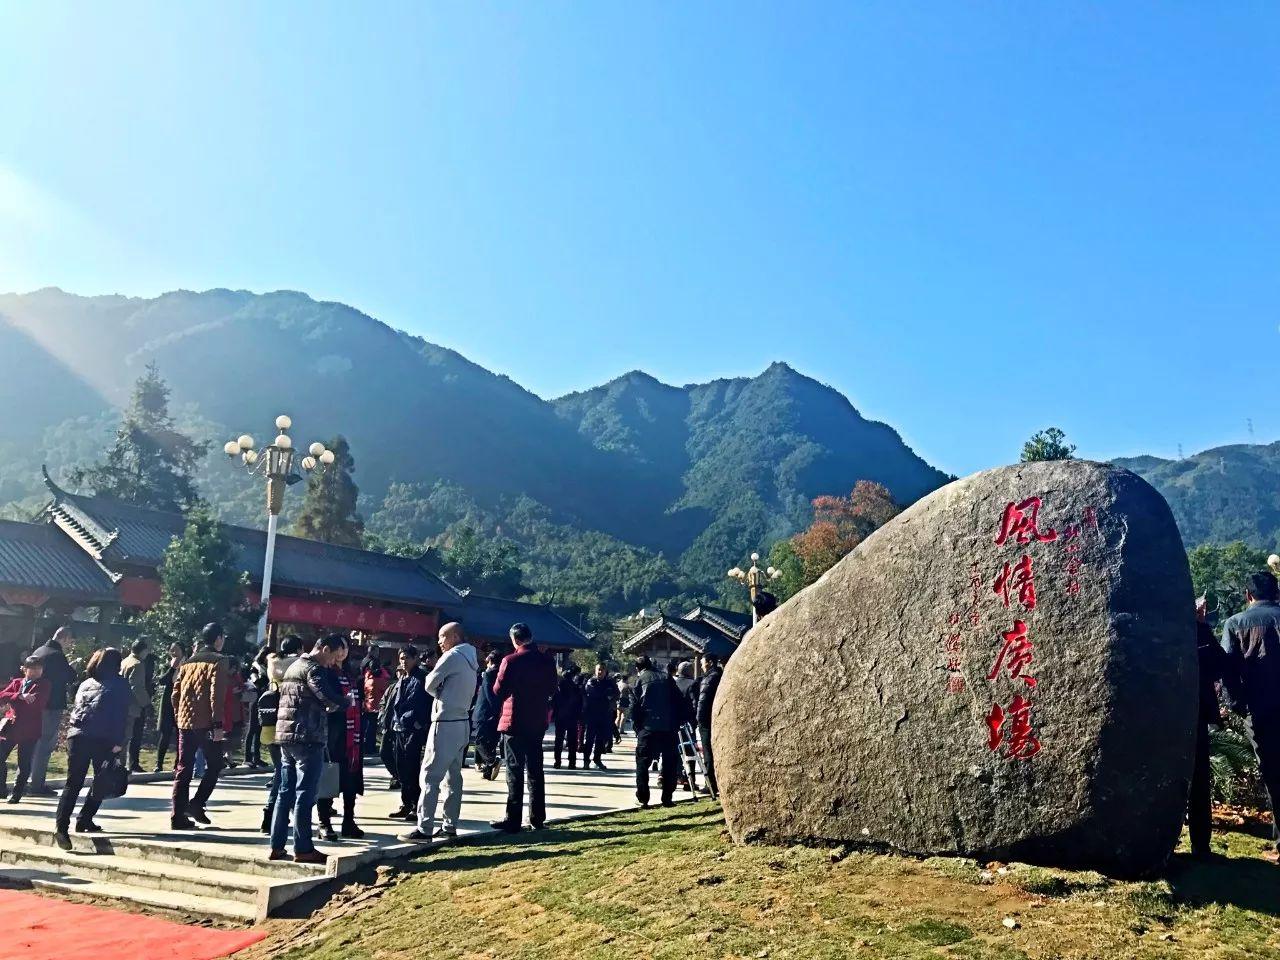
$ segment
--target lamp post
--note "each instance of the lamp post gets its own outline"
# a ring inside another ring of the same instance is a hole
[[[759,553],[753,552],[750,558],[752,562],[750,568],[745,571],[735,566],[726,573],[728,577],[748,585],[752,611],[752,620],[753,626],[757,624],[759,617],[756,605],[756,599],[761,588],[782,575],[782,571],[769,565],[763,571],[756,565],[760,558]]]
[[[276,417],[275,425],[279,433],[271,444],[259,450],[255,449],[255,441],[251,435],[245,434],[224,444],[224,451],[230,459],[239,458],[250,474],[265,476],[267,483],[267,506],[268,510],[267,539],[261,593],[262,610],[257,629],[257,645],[261,645],[265,640],[278,521],[282,507],[285,487],[302,479],[293,469],[295,454],[293,443],[287,432],[292,426],[291,418],[286,415]],[[320,442],[310,444],[307,455],[300,460],[303,470],[309,472],[319,467],[327,467],[334,462],[335,455]]]

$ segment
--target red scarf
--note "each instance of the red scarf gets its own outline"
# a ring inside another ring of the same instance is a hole
[[[346,723],[346,753],[348,769],[358,770],[362,762],[360,738],[361,722],[361,709],[358,703],[353,705],[350,698],[353,685],[347,673],[343,670],[339,675],[341,688],[347,705],[345,713]]]

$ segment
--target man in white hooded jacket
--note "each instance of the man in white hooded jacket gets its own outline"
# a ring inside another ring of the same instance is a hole
[[[421,771],[421,792],[417,811],[418,825],[416,829],[399,837],[408,842],[424,842],[436,837],[456,836],[461,807],[463,782],[462,769],[470,736],[470,710],[477,691],[478,660],[475,648],[466,642],[461,624],[451,622],[442,627],[439,633],[440,659],[425,681],[425,690],[434,698],[432,714]],[[434,827],[442,781],[445,785],[443,821],[439,830]]]

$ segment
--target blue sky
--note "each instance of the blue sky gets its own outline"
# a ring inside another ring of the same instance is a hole
[[[151,295],[173,288],[295,289],[344,302],[462,353],[550,398],[639,367],[673,384],[758,372],[776,358],[843,390],[866,415],[890,421],[931,462],[960,474],[1011,460],[1033,429],[1060,424],[1089,456],[1189,452],[1227,442],[1280,438],[1277,283],[1280,278],[1280,8],[1270,4],[886,3],[854,4],[9,4],[0,17],[0,291],[56,285],[75,292]]]

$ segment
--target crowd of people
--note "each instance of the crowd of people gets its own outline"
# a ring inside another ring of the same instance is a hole
[[[648,807],[650,772],[659,769],[662,803],[669,806],[679,785],[697,790],[699,740],[708,793],[716,791],[709,719],[721,668],[712,658],[703,658],[700,683],[689,662],[658,671],[647,657],[637,658],[634,679],[615,678],[602,662],[587,676],[571,661],[560,671],[523,622],[510,628],[511,653],[488,652],[483,664],[459,623],[447,623],[438,634],[438,653],[401,646],[393,672],[374,649],[356,666],[348,638],[332,633],[308,645],[294,634],[240,664],[224,653],[225,633],[219,623],[208,623],[188,650],[176,643],[169,646],[162,664],[141,639],[124,654],[114,646],[96,650],[80,670],[66,657],[74,638],[66,627],[25,658],[19,675],[0,692],[0,786],[0,797],[15,805],[28,795],[56,795],[46,782],[50,755],[65,731],[67,771],[57,806],[55,840],[70,850],[70,832],[102,832],[94,821],[113,768],[142,774],[142,751],[154,716],[156,761],[153,772],[162,772],[170,749],[175,757],[169,823],[173,831],[189,831],[213,824],[206,808],[224,769],[239,764],[273,771],[263,798],[261,833],[270,838],[270,859],[320,864],[314,834],[328,843],[365,836],[356,819],[357,799],[365,792],[365,758],[379,756],[401,801],[390,817],[413,825],[399,838],[413,843],[457,835],[463,799],[463,769],[473,746],[475,767],[489,781],[506,771],[506,814],[490,825],[508,833],[543,828],[546,818],[544,739],[554,724],[553,765],[600,770],[630,723],[636,736],[636,798]],[[17,776],[8,789],[9,757],[16,752]],[[81,801],[91,771],[93,784]]]
[[[141,750],[158,691],[156,772],[162,771],[170,747],[176,752],[169,825],[177,832],[212,824],[206,808],[223,769],[237,762],[273,770],[263,804],[261,832],[270,838],[270,859],[285,859],[291,830],[296,862],[324,862],[313,841],[313,818],[325,842],[364,837],[356,818],[357,799],[365,792],[365,757],[380,756],[401,802],[390,817],[413,825],[400,839],[421,842],[457,834],[461,815],[463,770],[472,745],[477,771],[489,781],[506,771],[506,813],[491,826],[512,833],[546,824],[544,738],[554,724],[553,766],[600,770],[630,723],[635,736],[635,796],[641,807],[650,805],[650,774],[659,771],[660,803],[670,806],[680,785],[717,795],[710,717],[723,670],[715,658],[703,656],[697,677],[690,661],[659,668],[646,656],[637,657],[632,679],[614,678],[602,662],[587,677],[571,661],[559,672],[553,657],[539,649],[527,624],[511,626],[512,653],[489,652],[482,666],[460,623],[447,623],[438,634],[439,656],[404,645],[393,672],[372,649],[357,667],[347,637],[323,635],[308,648],[293,634],[238,666],[222,653],[226,637],[220,624],[209,623],[195,640],[189,656],[180,643],[169,646],[163,672],[144,640],[133,643],[127,656],[113,646],[96,650],[78,672],[65,655],[71,632],[64,627],[24,659],[19,674],[0,690],[0,798],[15,805],[28,795],[56,796],[47,782],[49,760],[65,728],[66,772],[55,816],[56,842],[70,850],[69,831],[101,832],[95,821],[110,766],[141,773]],[[1250,578],[1244,611],[1224,621],[1220,638],[1210,627],[1204,597],[1197,604],[1200,707],[1188,817],[1193,854],[1208,855],[1210,835],[1209,728],[1225,721],[1223,706],[1243,717],[1273,817],[1274,859],[1280,860],[1280,833],[1274,818],[1280,795],[1280,585],[1266,570]],[[8,785],[10,760],[16,758],[16,778]],[[80,802],[91,770],[94,785]]]

